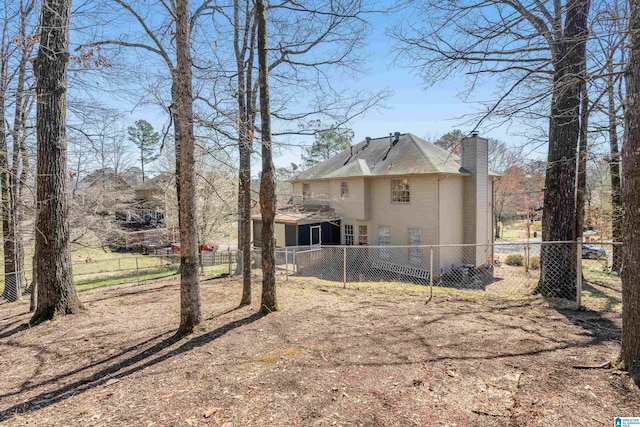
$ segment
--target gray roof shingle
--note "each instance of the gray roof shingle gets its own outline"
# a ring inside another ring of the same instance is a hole
[[[389,137],[371,139],[369,145],[365,140],[306,170],[300,172],[291,181],[334,178],[414,174],[434,174],[438,173],[457,174],[469,174],[460,167],[459,156],[451,153],[412,134],[408,133],[400,135],[397,142],[391,146]]]

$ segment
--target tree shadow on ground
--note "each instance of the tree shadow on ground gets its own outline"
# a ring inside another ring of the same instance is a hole
[[[209,332],[196,336],[173,349],[162,354],[161,353],[182,340],[180,336],[174,335],[161,341],[141,352],[133,355],[128,358],[104,368],[99,371],[57,389],[44,392],[25,401],[8,408],[0,412],[0,423],[12,418],[17,413],[28,413],[55,404],[104,384],[110,380],[121,379],[193,349],[203,346],[221,337],[227,333],[235,329],[251,323],[264,316],[259,313],[254,313],[244,318],[233,321]],[[93,365],[104,364],[118,356],[115,356]]]
[[[118,298],[124,298],[134,296],[140,296],[154,293],[177,287],[177,283],[171,283],[153,288],[135,289],[136,284],[132,286],[120,285],[114,285],[117,286],[122,286],[128,289],[114,289],[114,287],[107,288],[115,291],[112,295],[102,296],[98,298],[92,299],[87,299],[82,301],[85,303],[94,303],[108,300]]]
[[[604,299],[605,303],[601,311],[613,311],[614,307],[621,306],[622,300],[621,289],[616,289],[608,284],[598,281],[585,281],[583,284],[583,290],[589,293],[588,297],[600,299]]]
[[[0,339],[8,338],[20,332],[29,328],[28,320],[26,323],[18,322],[14,322],[13,324],[17,323],[21,323],[20,324],[11,329],[7,330],[6,329],[1,333],[0,334]]]
[[[10,322],[2,326],[0,326],[0,338],[4,337],[1,335],[6,332],[10,328],[15,325],[24,321],[21,320],[16,320],[12,322]]]
[[[549,306],[571,323],[576,326],[584,330],[587,335],[590,336],[592,345],[607,342],[620,342],[622,332],[621,325],[603,314],[607,311],[595,311],[583,308],[579,309],[559,308],[557,299],[551,298],[545,298],[549,304]],[[602,354],[603,363],[611,360],[618,355]]]

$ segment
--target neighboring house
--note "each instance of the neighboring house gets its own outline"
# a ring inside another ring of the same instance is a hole
[[[142,184],[134,189],[134,198],[118,206],[116,213],[116,221],[124,228],[131,230],[148,230],[166,227],[165,208],[165,200],[167,188],[173,185],[173,174],[166,173],[147,180]]]
[[[88,196],[94,196],[101,195],[106,192],[116,192],[120,193],[132,189],[131,185],[111,168],[104,168],[102,169],[97,169],[84,177],[71,186],[73,195],[83,199]]]
[[[400,246],[478,244],[488,245],[474,248],[452,247],[440,253],[439,270],[443,272],[456,265],[469,264],[481,266],[491,261],[491,244],[493,240],[493,181],[497,176],[488,170],[488,140],[475,134],[463,141],[460,157],[413,135],[396,132],[392,137],[370,138],[299,174],[289,181],[293,184],[293,204],[285,210],[277,212],[275,230],[277,246],[334,244],[351,245],[396,245]],[[403,261],[407,265],[424,263],[424,259],[408,249]],[[261,242],[261,224],[259,215],[254,215],[254,242]],[[389,252],[379,251],[383,256]]]

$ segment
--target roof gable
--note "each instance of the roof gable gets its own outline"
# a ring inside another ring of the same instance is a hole
[[[467,174],[466,171],[461,170],[458,156],[411,134],[400,134],[395,144],[391,144],[390,138],[386,137],[373,139],[367,144],[366,140],[304,171],[299,172],[293,180],[305,180],[372,176],[445,173],[454,174]]]

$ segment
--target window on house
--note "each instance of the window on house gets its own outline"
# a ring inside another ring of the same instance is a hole
[[[309,199],[310,195],[310,184],[308,183],[303,183],[303,187],[302,192],[303,200],[305,200]]]
[[[364,225],[361,225],[357,228],[359,229],[358,241],[359,245],[368,245],[368,226]]]
[[[348,181],[342,181],[341,184],[341,197],[348,197],[349,195]]]
[[[404,179],[392,179],[391,183],[392,185],[391,191],[392,193],[392,202],[399,203],[410,203],[410,195],[409,184],[408,179]]]
[[[381,246],[386,246],[390,245],[390,231],[389,227],[385,226],[379,226],[379,230],[378,243]],[[380,256],[386,258],[390,258],[390,250],[386,248],[380,248]]]
[[[409,228],[409,246],[417,246],[421,245],[421,229],[415,228]],[[417,248],[409,248],[409,262],[416,264],[421,264],[423,260],[422,248]]]
[[[344,227],[345,241],[345,245],[353,245],[354,243],[354,226],[352,225],[345,224]]]

